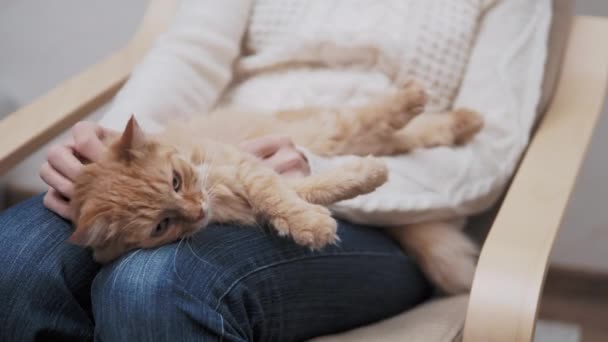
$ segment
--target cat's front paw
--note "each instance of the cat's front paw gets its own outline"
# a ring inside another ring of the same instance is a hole
[[[359,158],[342,165],[342,182],[341,186],[346,194],[343,199],[349,199],[364,194],[370,193],[388,181],[388,169],[384,161],[378,158],[371,156]]]
[[[291,234],[295,242],[301,245],[309,247],[313,250],[318,250],[330,244],[336,244],[339,240],[337,233],[337,222],[331,215],[330,211],[324,207],[316,205],[311,205],[310,209],[294,217]]]
[[[305,209],[281,219],[273,220],[273,224],[278,231],[280,235],[290,235],[297,244],[311,248],[313,250],[318,250],[330,244],[336,244],[339,240],[337,233],[337,223],[327,208],[317,205],[310,205]]]

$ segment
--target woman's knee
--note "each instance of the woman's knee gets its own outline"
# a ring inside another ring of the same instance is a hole
[[[0,263],[3,267],[0,267],[0,295],[4,294],[14,287],[19,287],[21,294],[24,286],[32,286],[36,287],[37,283],[45,283],[55,270],[51,270],[47,265],[51,263],[54,256],[60,255],[59,250],[67,248],[77,251],[77,247],[64,245],[64,241],[69,235],[69,224],[43,207],[41,197],[37,196],[5,211],[0,214]]]
[[[193,293],[188,282],[175,270],[175,262],[180,244],[173,244],[150,250],[137,250],[128,254],[102,269],[94,281],[92,291],[93,311],[96,323],[96,333],[102,340],[115,341],[151,341],[198,340],[204,337],[218,337],[225,333],[224,320],[214,304],[216,298],[213,294],[220,291],[219,287],[207,291],[203,290]],[[215,277],[215,270],[205,268],[197,270],[197,278],[206,279]],[[209,286],[201,282],[202,289]]]
[[[68,312],[84,312],[79,307],[87,307],[88,287],[98,267],[92,260],[88,252],[65,242],[71,231],[70,224],[44,208],[40,195],[0,213],[0,280],[0,302],[4,303],[0,309],[0,324],[5,328],[0,330],[20,329],[16,325],[27,322],[31,331],[61,320],[62,315]],[[85,313],[82,318],[83,326],[87,325],[88,318]],[[34,322],[31,317],[40,317],[39,322]]]

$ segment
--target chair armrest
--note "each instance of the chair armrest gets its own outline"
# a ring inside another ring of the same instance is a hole
[[[81,73],[59,85],[44,95],[38,98],[28,105],[9,115],[0,122],[0,175],[18,163],[51,139],[110,99],[126,80],[136,64],[141,60],[159,34],[165,30],[175,11],[177,0],[151,0],[147,10],[137,31],[129,43],[125,47]]]
[[[481,252],[467,312],[464,334],[464,341],[532,341],[540,298],[551,250],[583,160],[595,126],[603,107],[608,76],[608,46],[602,42],[608,34],[608,19],[588,17],[577,17],[573,23],[556,93],[521,163]]]

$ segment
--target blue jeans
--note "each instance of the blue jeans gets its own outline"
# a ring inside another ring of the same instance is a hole
[[[391,240],[376,230],[341,222],[339,226],[340,244],[314,253],[264,229],[228,226],[212,226],[190,239],[151,250],[135,250],[103,268],[94,262],[89,251],[65,242],[72,229],[70,224],[44,208],[40,197],[35,197],[0,214],[0,341],[146,341],[295,341],[351,328],[385,318],[414,306],[427,298],[433,291],[412,260]]]

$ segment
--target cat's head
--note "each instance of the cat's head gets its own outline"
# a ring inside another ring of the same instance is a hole
[[[69,241],[78,245],[91,247],[94,252],[94,258],[100,262],[108,262],[134,248],[149,248],[165,244],[192,234],[206,225],[211,217],[209,197],[203,187],[199,166],[202,162],[202,151],[196,151],[193,156],[184,157],[173,147],[164,145],[145,135],[132,116],[121,136],[110,146],[101,160],[85,166],[82,173],[75,181],[75,194],[73,198],[74,222],[76,228]]]

